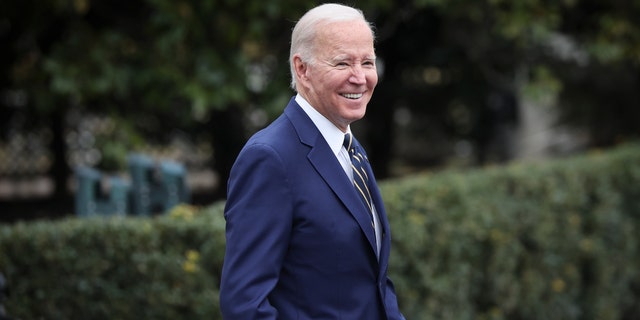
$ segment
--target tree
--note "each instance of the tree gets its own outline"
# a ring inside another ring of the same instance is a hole
[[[32,125],[51,125],[57,190],[63,190],[70,170],[66,165],[63,120],[71,109],[102,113],[116,120],[117,128],[112,131],[109,146],[103,147],[103,166],[109,170],[122,165],[125,153],[144,143],[163,143],[173,131],[183,131],[211,142],[215,168],[224,183],[233,160],[246,137],[274,118],[290,98],[288,56],[290,32],[295,20],[317,1],[150,0],[98,2],[86,0],[38,1],[5,1],[0,6],[0,39],[9,45],[1,53],[0,72],[2,122],[19,113],[27,115]],[[531,92],[559,98],[556,108],[562,112],[562,121],[591,130],[593,145],[605,146],[639,134],[633,120],[637,118],[637,91],[640,44],[637,17],[640,10],[637,2],[617,0],[604,3],[593,0],[552,1],[458,0],[371,0],[357,4],[377,27],[377,51],[383,73],[365,120],[357,124],[380,178],[389,177],[392,160],[401,157],[420,166],[441,164],[451,155],[455,141],[462,139],[476,142],[480,164],[495,101],[497,95],[517,103],[519,98]],[[414,141],[402,153],[397,153],[398,124],[393,121],[401,110],[413,114],[407,132]],[[222,190],[214,197],[223,197]]]
[[[634,123],[639,111],[634,105],[637,100],[638,70],[640,59],[640,35],[637,17],[640,8],[636,2],[622,1],[603,2],[590,0],[560,1],[506,1],[502,0],[472,1],[414,0],[389,3],[383,9],[372,7],[379,30],[379,54],[385,63],[385,76],[377,90],[385,92],[373,99],[384,100],[382,117],[376,107],[368,113],[379,123],[371,127],[388,128],[394,113],[390,111],[401,107],[410,110],[414,125],[408,129],[414,140],[424,135],[424,144],[414,146],[411,150],[430,150],[416,159],[417,164],[439,164],[449,156],[457,139],[475,140],[477,163],[483,164],[486,144],[496,123],[518,121],[518,114],[512,112],[521,99],[555,99],[553,106],[560,115],[557,124],[585,128],[590,134],[590,146],[609,146],[619,140],[637,138],[640,132]],[[385,142],[378,154],[390,155],[390,143]],[[502,112],[496,113],[496,108],[510,106]],[[410,154],[402,154],[403,160],[410,160]]]
[[[212,133],[217,167],[224,181],[230,165],[244,139],[243,116],[257,103],[255,98],[258,94],[262,103],[258,108],[270,110],[287,94],[287,81],[269,81],[283,76],[277,69],[285,69],[274,56],[283,52],[288,43],[286,32],[290,20],[283,17],[304,7],[304,2],[286,6],[278,3],[227,1],[120,1],[105,3],[79,0],[41,3],[30,1],[3,3],[9,30],[5,35],[12,49],[7,51],[3,66],[3,91],[18,92],[28,97],[21,111],[46,121],[53,115],[60,122],[71,107],[110,115],[116,119],[119,130],[114,130],[114,138],[126,146],[115,150],[129,150],[136,147],[135,137],[152,138],[161,143],[172,130]],[[65,166],[64,143],[55,143],[56,164],[52,170],[65,178],[70,171]],[[257,67],[263,72],[257,83],[247,86],[247,79]],[[64,125],[54,121],[55,136],[61,138]],[[64,190],[66,181],[59,180],[56,190]]]

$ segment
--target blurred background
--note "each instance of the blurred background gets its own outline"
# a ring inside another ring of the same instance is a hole
[[[192,204],[205,205],[224,199],[229,169],[246,139],[278,116],[294,92],[289,88],[288,50],[291,30],[297,18],[319,1],[281,0],[125,0],[99,1],[83,0],[9,0],[0,2],[0,220],[4,222],[66,216],[74,213],[74,193],[78,188],[74,174],[77,167],[91,167],[112,175],[127,177],[127,161],[132,153],[144,154],[153,159],[174,161],[183,165]],[[370,0],[355,3],[376,27],[379,83],[365,118],[353,126],[367,150],[379,180],[405,176],[419,171],[498,165],[514,161],[535,161],[609,147],[638,138],[640,131],[640,19],[640,1],[605,0],[454,0]]]

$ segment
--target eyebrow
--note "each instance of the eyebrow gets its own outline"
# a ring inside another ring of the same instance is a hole
[[[329,61],[335,62],[338,61],[353,60],[350,55],[342,54],[337,56],[336,56]],[[376,60],[376,56],[374,55],[367,55],[361,60]]]

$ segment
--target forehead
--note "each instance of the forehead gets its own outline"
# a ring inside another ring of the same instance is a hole
[[[373,34],[369,26],[365,21],[359,20],[353,20],[351,21],[342,21],[325,23],[319,26],[316,40],[317,50],[318,54],[338,55],[342,55],[346,54],[351,55],[365,56],[374,55]]]

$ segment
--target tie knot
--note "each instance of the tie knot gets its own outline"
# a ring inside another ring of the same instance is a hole
[[[344,138],[343,145],[349,153],[351,151],[353,144],[353,138],[351,134],[350,133],[346,133]]]

